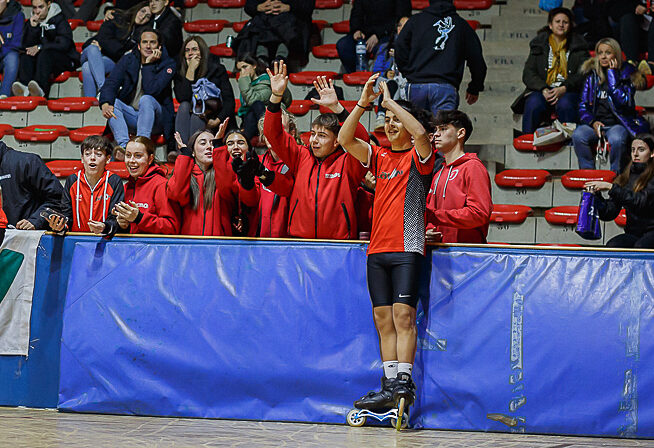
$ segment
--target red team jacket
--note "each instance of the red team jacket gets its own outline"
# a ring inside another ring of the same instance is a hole
[[[267,109],[264,124],[264,134],[277,154],[289,167],[291,175],[295,180],[289,203],[290,208],[288,227],[289,236],[304,238],[327,239],[353,239],[358,237],[358,229],[356,199],[358,187],[367,171],[358,160],[349,155],[340,148],[320,162],[308,147],[298,144],[292,136],[283,130],[281,119],[281,112],[272,112]]]
[[[87,181],[84,171],[80,170],[75,174],[70,175],[66,180],[61,203],[61,211],[68,219],[67,228],[74,232],[91,232],[87,221],[92,220],[106,223],[107,230],[117,226],[115,216],[111,214],[113,207],[124,199],[124,190],[122,180],[117,174],[106,171],[93,189]]]
[[[259,215],[259,236],[263,237],[280,238],[288,237],[289,197],[292,191],[293,185],[293,180],[289,174],[289,168],[282,160],[274,161],[271,153],[268,150],[264,155],[260,157],[262,163],[267,169],[276,173],[276,175],[272,185],[268,188],[258,182],[260,190]]]
[[[486,243],[486,239],[492,210],[491,190],[488,172],[475,153],[466,153],[449,165],[444,164],[435,176],[427,198],[427,229],[435,228],[443,234],[443,243]]]
[[[136,180],[131,177],[125,185],[125,202],[135,201],[140,212],[135,222],[131,223],[129,227],[129,233],[174,234],[178,234],[180,225],[180,209],[178,204],[168,200],[166,193],[166,184],[167,180],[164,169],[153,163],[145,173]]]

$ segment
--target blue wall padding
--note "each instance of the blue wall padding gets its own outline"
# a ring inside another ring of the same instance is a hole
[[[353,400],[378,385],[381,369],[365,279],[365,246],[346,244],[203,242],[188,240],[133,240],[107,244],[100,251],[95,243],[79,242],[75,245],[64,315],[59,408],[72,411],[341,423]],[[452,248],[432,252],[429,299],[419,310],[419,349],[414,372],[419,394],[411,419],[415,425],[433,428],[645,437],[654,437],[654,359],[652,355],[654,259],[648,254],[539,250]]]

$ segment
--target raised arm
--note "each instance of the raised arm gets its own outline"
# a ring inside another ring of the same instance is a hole
[[[345,121],[342,126],[338,136],[338,141],[345,150],[358,160],[367,165],[369,164],[369,145],[361,140],[355,137],[355,132],[361,118],[367,106],[381,94],[381,91],[375,92],[374,87],[375,82],[380,74],[373,74],[368,80],[364,86],[361,96],[355,108]]]

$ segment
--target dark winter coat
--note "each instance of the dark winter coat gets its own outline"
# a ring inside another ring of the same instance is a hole
[[[71,70],[79,65],[79,54],[76,50],[71,28],[69,24],[61,12],[60,6],[52,2],[48,16],[45,22],[34,27],[30,24],[29,20],[25,22],[22,45],[23,49],[36,45],[41,45],[43,50],[54,50],[69,58]]]
[[[166,7],[159,17],[154,18],[152,26],[155,29],[161,34],[163,41],[163,45],[166,49],[171,57],[176,61],[183,44],[182,23],[176,14],[168,7]]]
[[[148,24],[139,26],[135,26],[131,33],[127,34],[128,26],[123,26],[119,19],[104,21],[97,34],[86,41],[83,46],[84,49],[89,46],[93,40],[97,41],[100,45],[102,54],[117,62],[126,52],[136,49],[139,41],[141,30],[152,25]]]
[[[353,3],[350,19],[350,33],[361,30],[367,38],[375,34],[380,39],[389,37],[395,30],[396,22],[402,17],[410,17],[412,8],[410,0],[358,0]]]

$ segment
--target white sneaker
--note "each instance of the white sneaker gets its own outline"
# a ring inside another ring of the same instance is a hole
[[[14,96],[27,96],[28,91],[27,87],[23,84],[17,81],[12,84],[12,88],[11,89]]]
[[[28,83],[27,87],[29,92],[29,96],[44,97],[44,93],[43,91],[36,81],[32,80]]]

